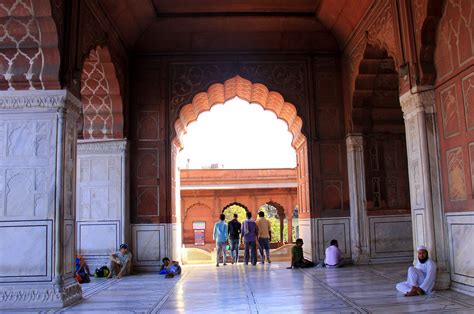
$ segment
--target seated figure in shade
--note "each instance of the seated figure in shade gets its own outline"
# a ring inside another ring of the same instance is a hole
[[[90,281],[90,271],[88,266],[85,261],[81,255],[77,255],[77,256],[75,260],[75,274],[76,280],[80,283],[89,283]]]
[[[304,259],[302,246],[303,246],[303,239],[300,238],[296,239],[295,244],[292,248],[291,251],[291,266],[287,268],[305,268],[314,267],[314,263],[306,259]]]
[[[160,274],[165,274],[165,278],[172,278],[176,275],[180,275],[181,273],[181,266],[180,266],[178,261],[170,261],[169,257],[164,257],[162,260],[163,263],[160,269]]]
[[[325,253],[324,267],[331,268],[342,267],[343,265],[343,259],[341,250],[338,247],[338,241],[334,239],[330,241],[330,246],[326,248]]]
[[[131,274],[132,266],[132,254],[128,250],[128,245],[124,243],[120,245],[119,251],[111,254],[110,258],[110,266],[109,264],[110,273],[107,278],[111,278],[115,275],[117,278],[121,278],[122,276],[126,276]]]
[[[437,267],[435,262],[428,257],[428,252],[426,246],[419,246],[417,249],[418,261],[415,266],[409,266],[408,272],[407,281],[396,284],[396,288],[399,292],[404,293],[404,296],[414,296],[421,295],[430,294],[435,284],[436,275],[436,271]]]

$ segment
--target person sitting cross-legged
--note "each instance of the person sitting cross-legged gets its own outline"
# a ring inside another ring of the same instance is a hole
[[[417,249],[418,261],[415,266],[410,266],[408,270],[407,281],[396,284],[396,288],[399,292],[404,293],[404,296],[414,296],[421,295],[430,294],[435,284],[436,275],[436,271],[437,267],[435,262],[428,257],[428,252],[426,246],[419,246]]]
[[[132,254],[128,250],[128,245],[124,243],[120,245],[119,251],[114,253],[109,257],[110,261],[109,267],[110,273],[107,278],[112,278],[115,274],[119,278],[130,274],[132,269]]]
[[[297,240],[296,238],[295,246],[292,247],[291,254],[291,266],[287,268],[307,268],[314,267],[314,263],[304,258],[302,246],[303,246],[303,239],[299,238]]]

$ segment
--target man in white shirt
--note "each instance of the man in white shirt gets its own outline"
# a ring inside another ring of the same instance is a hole
[[[330,268],[341,267],[343,259],[341,250],[338,247],[338,241],[334,239],[330,241],[330,245],[325,251],[325,260],[324,262],[326,267]]]
[[[429,258],[427,248],[424,246],[417,247],[418,261],[415,266],[409,266],[408,272],[407,281],[396,284],[396,288],[399,292],[404,293],[405,296],[414,296],[421,295],[430,294],[435,284],[436,274],[436,270],[437,268],[436,263]]]

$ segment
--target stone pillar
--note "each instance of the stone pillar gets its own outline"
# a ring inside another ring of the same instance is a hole
[[[292,214],[290,217],[289,215],[287,219],[288,229],[288,243],[292,243],[293,242],[292,235],[292,227],[293,229],[292,222]]]
[[[368,264],[369,260],[369,230],[366,206],[365,171],[364,161],[363,138],[362,134],[348,134],[346,138],[347,151],[348,173],[350,204],[350,223],[352,259],[355,264]]]
[[[430,255],[437,263],[438,268],[437,289],[448,289],[450,281],[449,274],[447,270],[447,258],[446,235],[443,210],[442,211],[440,177],[439,154],[434,97],[434,91],[430,88],[420,88],[408,92],[400,97],[400,101],[404,115],[407,143],[407,147],[412,218],[414,247],[421,245],[426,245]]]
[[[0,309],[31,308],[49,308],[66,306],[82,298],[82,290],[74,277],[75,239],[75,193],[77,122],[81,105],[80,101],[64,89],[43,91],[0,91],[0,252],[3,252],[0,261]]]
[[[79,140],[78,145],[78,152],[77,165],[78,173],[76,182],[77,198],[76,206],[77,210],[77,252],[83,256],[91,269],[101,266],[108,263],[108,255],[113,251],[118,250],[120,243],[130,243],[129,230],[129,202],[128,161],[127,140]]]

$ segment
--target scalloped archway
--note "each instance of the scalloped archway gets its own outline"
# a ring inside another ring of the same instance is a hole
[[[296,108],[293,104],[286,102],[281,94],[274,91],[270,91],[265,85],[257,83],[253,83],[239,76],[235,76],[222,84],[218,83],[211,85],[206,92],[198,93],[193,99],[191,103],[184,106],[180,111],[179,116],[174,125],[176,135],[173,142],[180,151],[183,147],[182,140],[187,131],[188,125],[196,120],[200,114],[209,110],[215,105],[224,103],[229,100],[238,97],[250,103],[255,103],[260,105],[266,110],[270,110],[276,114],[277,118],[283,120],[288,126],[288,130],[293,134],[292,146],[297,150],[306,142],[306,138],[302,132],[302,119],[298,117]]]
[[[88,58],[84,62],[81,77],[81,98],[83,106],[83,139],[100,139],[123,138],[123,127],[124,123],[123,114],[123,104],[114,64],[112,63],[111,56],[107,47],[97,47],[90,51]]]

